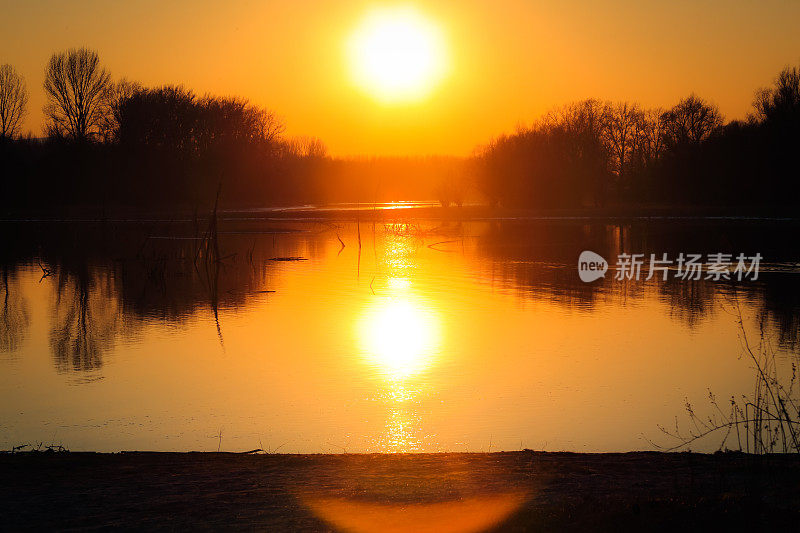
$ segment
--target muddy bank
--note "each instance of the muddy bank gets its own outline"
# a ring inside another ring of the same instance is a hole
[[[33,453],[0,455],[0,530],[27,530],[88,528],[159,529],[223,529],[401,531],[464,531],[484,529],[503,531],[596,530],[660,530],[752,527],[793,529],[800,519],[800,458],[788,456],[751,457],[740,454],[664,454],[660,453],[586,454],[515,452],[484,454],[354,455],[249,455],[222,453]]]

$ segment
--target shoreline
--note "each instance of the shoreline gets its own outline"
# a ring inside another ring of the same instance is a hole
[[[219,452],[130,452],[112,453],[74,452],[28,452],[0,454],[0,516],[6,529],[65,529],[110,526],[123,529],[231,529],[328,530],[332,527],[361,531],[432,529],[441,519],[454,532],[459,518],[497,530],[665,530],[753,526],[789,528],[800,518],[800,455],[753,456],[735,452],[710,454],[667,452],[587,453],[519,451],[484,453],[384,454],[258,454]]]

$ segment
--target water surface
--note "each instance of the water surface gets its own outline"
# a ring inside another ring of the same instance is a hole
[[[0,448],[40,442],[62,444],[73,450],[264,450],[287,452],[455,451],[534,449],[585,451],[624,451],[672,444],[657,425],[672,425],[689,399],[700,414],[709,409],[708,390],[723,399],[750,393],[754,384],[753,366],[741,355],[743,334],[757,341],[763,330],[788,370],[793,363],[798,332],[798,258],[792,249],[795,222],[754,220],[419,219],[400,209],[387,209],[377,222],[354,215],[272,218],[277,212],[228,213],[221,219],[218,240],[220,262],[210,261],[204,239],[208,222],[201,219],[58,222],[20,221],[2,223],[6,247],[1,253],[0,322]],[[620,253],[761,253],[764,257],[757,281],[617,281],[612,275],[587,285],[579,280],[576,265],[579,252],[589,249],[613,260]],[[693,444],[695,450],[716,450],[718,438]]]

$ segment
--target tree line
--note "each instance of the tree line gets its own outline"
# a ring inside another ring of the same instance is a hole
[[[757,91],[751,112],[746,120],[725,122],[717,106],[692,93],[669,109],[648,109],[631,102],[605,102],[589,99],[553,110],[528,127],[520,127],[515,133],[501,136],[476,151],[475,164],[478,186],[490,203],[524,207],[564,207],[632,205],[747,206],[776,206],[795,205],[798,201],[793,192],[798,170],[796,151],[800,141],[800,72],[797,67],[786,67],[777,77],[772,86]]]
[[[3,196],[7,206],[41,205],[190,205],[207,204],[221,185],[228,202],[282,203],[299,197],[310,185],[317,162],[326,157],[326,147],[316,138],[284,138],[284,123],[275,113],[237,97],[200,96],[186,87],[173,85],[146,87],[126,79],[114,80],[94,51],[84,48],[53,54],[45,69],[44,139],[21,136],[21,125],[26,112],[27,92],[23,78],[8,64],[0,70],[0,113],[2,133],[0,140],[4,166]]]
[[[183,86],[146,87],[123,78],[115,80],[92,49],[80,48],[53,54],[45,67],[44,139],[21,136],[29,96],[24,80],[11,65],[0,66],[0,153],[4,170],[2,189],[5,206],[95,205],[182,206],[206,204],[221,185],[226,203],[262,205],[301,202],[437,199],[444,205],[460,205],[470,198],[510,207],[561,208],[632,205],[793,205],[796,201],[792,193],[797,166],[794,154],[800,137],[800,74],[797,67],[786,67],[770,87],[756,91],[752,113],[743,121],[725,122],[717,106],[692,93],[669,109],[647,109],[635,103],[586,100],[552,110],[531,125],[495,139],[467,158],[379,158],[355,160],[332,159],[318,138],[286,138],[284,121],[273,112],[237,97],[202,96]]]

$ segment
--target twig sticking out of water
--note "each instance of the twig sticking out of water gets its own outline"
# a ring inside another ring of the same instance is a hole
[[[221,327],[219,319],[219,310],[218,287],[220,266],[223,260],[234,256],[233,254],[221,259],[219,247],[218,218],[217,214],[221,189],[221,182],[218,187],[213,209],[210,215],[208,229],[204,234],[200,244],[197,248],[194,261],[195,270],[201,275],[198,265],[198,260],[202,252],[205,276],[208,286],[211,307],[213,312],[219,339],[224,351],[224,345]]]
[[[345,244],[343,240],[341,238],[337,232],[336,236],[339,241],[341,245],[341,246],[337,254],[337,258],[345,248]]]
[[[361,258],[362,244],[360,228],[360,213],[359,204],[357,204],[356,219],[357,217],[357,229],[358,249],[357,272],[357,279],[360,278],[360,266]]]
[[[69,449],[60,444],[51,444],[45,445],[42,441],[35,445],[25,444],[12,447],[11,452],[12,454],[21,452],[26,453],[34,453],[38,452],[49,453],[65,453],[69,452]],[[30,448],[31,449],[24,452],[22,451],[26,448]]]
[[[428,245],[428,248],[438,251],[443,252],[449,252],[452,250],[442,250],[436,247],[443,244],[453,243],[454,242],[459,242],[456,240],[444,240],[446,241],[441,241]]]
[[[53,275],[53,274],[52,270],[47,268],[43,266],[41,262],[38,262],[38,265],[42,271],[42,275],[39,281],[40,282],[44,280],[44,279]]]
[[[252,247],[248,250],[247,257],[248,263],[253,266],[254,260],[254,252],[256,244],[255,240],[254,239]]]

